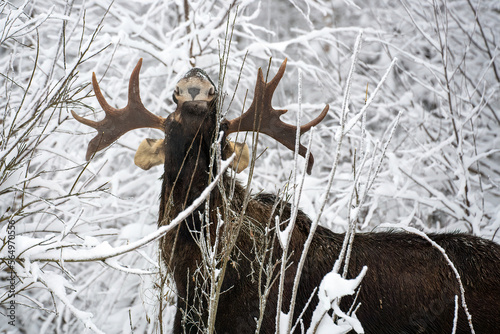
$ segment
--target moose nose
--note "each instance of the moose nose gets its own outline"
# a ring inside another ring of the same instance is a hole
[[[193,100],[194,100],[197,95],[199,94],[200,90],[199,88],[188,88],[188,93],[192,96]]]

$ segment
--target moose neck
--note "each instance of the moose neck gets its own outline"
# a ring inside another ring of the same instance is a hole
[[[209,182],[210,172],[211,147],[215,138],[216,116],[215,108],[204,102],[185,102],[182,106],[178,107],[176,111],[170,115],[165,130],[165,159],[159,221],[159,225],[165,225],[186,207],[190,205],[202,192],[207,186]],[[198,216],[196,212],[192,217]],[[203,206],[197,210],[203,210]]]

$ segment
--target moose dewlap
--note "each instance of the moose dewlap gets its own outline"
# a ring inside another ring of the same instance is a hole
[[[197,333],[209,327],[216,333],[275,333],[279,288],[280,266],[286,265],[281,313],[289,314],[293,283],[304,244],[310,232],[311,220],[299,210],[291,239],[285,264],[281,263],[282,249],[276,234],[277,228],[284,229],[291,215],[291,205],[274,195],[262,193],[248,197],[246,189],[234,180],[231,173],[226,173],[219,185],[213,188],[209,198],[180,224],[161,239],[160,246],[163,261],[174,279],[177,292],[177,311],[174,322],[174,333]],[[348,277],[355,277],[366,265],[368,270],[355,297],[343,297],[340,308],[344,310],[354,310],[366,333],[452,333],[453,328],[458,333],[500,333],[500,245],[478,237],[462,234],[432,234],[428,237],[443,249],[453,264],[454,269],[440,250],[419,235],[386,232],[356,234],[349,265]],[[266,83],[259,68],[253,102],[244,114],[234,120],[220,119],[216,109],[218,94],[216,87],[204,71],[197,69],[190,70],[178,83],[172,95],[178,108],[166,118],[154,115],[142,105],[139,90],[139,74],[142,58],[131,74],[128,105],[122,109],[115,109],[106,102],[93,75],[93,85],[96,96],[106,115],[102,121],[94,122],[73,114],[77,120],[96,129],[99,134],[89,142],[86,158],[90,159],[97,152],[107,147],[128,131],[143,127],[159,129],[164,132],[164,139],[146,139],[139,148],[134,162],[144,170],[163,163],[164,171],[158,225],[166,225],[198,198],[218,172],[219,165],[212,160],[214,152],[221,152],[224,159],[236,152],[234,169],[240,171],[248,165],[249,155],[246,145],[231,143],[225,138],[228,134],[240,131],[260,131],[294,151],[297,128],[281,121],[280,116],[287,110],[275,110],[271,104],[272,96],[285,71],[286,59],[272,80]],[[324,276],[331,271],[341,249],[344,236],[318,226],[302,270],[293,312],[296,334],[310,327],[312,313],[318,301],[315,292]],[[328,104],[316,119],[298,128],[301,135],[324,119],[328,111]],[[306,148],[299,143],[299,154],[306,157]],[[313,158],[311,154],[308,163],[308,172],[312,172]],[[207,250],[215,250],[212,257],[207,257]]]

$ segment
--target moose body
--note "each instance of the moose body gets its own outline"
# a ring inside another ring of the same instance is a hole
[[[216,235],[217,223],[222,215],[223,229],[237,228],[237,238],[230,255],[231,264],[226,267],[217,309],[215,324],[215,333],[255,333],[258,318],[262,319],[260,333],[274,333],[278,300],[278,282],[272,283],[264,306],[260,297],[263,287],[256,268],[256,259],[264,253],[270,263],[278,263],[281,257],[281,248],[276,237],[275,217],[286,223],[292,214],[290,204],[274,195],[258,194],[245,201],[245,189],[226,172],[219,187],[213,189],[207,202],[201,205],[186,219],[162,238],[160,245],[163,261],[173,275],[178,295],[178,309],[174,323],[174,333],[198,333],[207,321],[207,303],[196,290],[193,279],[203,260],[199,239]],[[295,128],[278,121],[283,111],[274,110],[270,105],[272,94],[283,74],[285,61],[274,79],[265,83],[259,70],[254,100],[248,111],[235,121],[219,120],[215,107],[216,89],[210,79],[201,70],[192,70],[180,81],[174,93],[177,110],[165,119],[150,114],[140,103],[138,80],[141,61],[132,73],[129,92],[129,106],[120,110],[112,109],[104,100],[94,77],[96,95],[107,116],[99,123],[86,120],[74,114],[78,120],[97,129],[100,133],[89,145],[86,158],[110,144],[126,131],[139,127],[152,127],[164,130],[165,138],[159,147],[164,165],[164,171],[158,225],[166,225],[198,197],[218,171],[217,163],[213,163],[213,144],[222,130],[219,150],[228,157],[226,134],[239,131],[259,131],[272,136],[286,146],[293,149],[295,141]],[[340,308],[347,310],[353,304],[360,305],[356,313],[366,333],[452,333],[456,308],[459,314],[455,333],[470,333],[470,325],[461,303],[461,292],[456,275],[441,252],[421,236],[406,233],[380,232],[355,235],[349,266],[348,278],[357,276],[364,266],[368,268],[357,297],[343,297]],[[484,239],[464,234],[429,234],[431,239],[442,247],[457,269],[465,290],[465,299],[476,334],[500,332],[500,245]],[[331,271],[341,249],[344,236],[319,226],[314,235],[301,276],[294,313],[294,320],[300,319],[295,333],[308,328],[318,298],[313,295],[325,275]],[[290,243],[284,281],[283,313],[288,313],[293,283],[300,257],[311,227],[311,220],[299,210]],[[136,120],[119,131],[107,124],[128,113],[141,114],[150,121],[138,124]],[[318,118],[300,128],[301,134],[320,122],[328,110],[327,106]],[[280,272],[275,269],[267,273],[275,278]],[[261,247],[264,240],[269,241],[265,250]],[[299,153],[304,156],[305,150],[301,145]],[[311,169],[313,160],[311,156],[308,163]],[[269,117],[260,126],[260,120]],[[147,168],[156,163],[146,163]]]
[[[460,303],[460,289],[455,275],[441,252],[420,236],[406,233],[381,232],[356,234],[350,260],[348,277],[355,277],[367,265],[368,270],[363,280],[357,300],[361,305],[356,314],[367,333],[452,333],[455,306],[455,296],[459,296],[457,307],[459,311],[456,333],[470,333],[469,323]],[[448,234],[428,234],[430,238],[442,247],[456,267],[465,287],[465,297],[476,333],[497,333],[500,319],[500,246],[490,241],[469,235],[452,233]],[[254,241],[249,233],[241,233],[236,248],[247,255],[239,257],[237,268],[229,266],[226,273],[217,312],[216,333],[254,333],[260,310],[258,288],[252,279],[253,271],[251,261]],[[319,286],[324,275],[331,271],[341,249],[344,237],[320,226],[315,233],[302,274],[294,317],[298,318],[315,288]],[[187,294],[187,284],[191,284],[185,273],[193,273],[202,259],[191,231],[195,223],[188,220],[179,229],[176,247],[172,248],[175,231],[165,237],[162,249],[173,255],[171,266],[174,270],[175,280],[179,295],[179,310],[186,310],[186,303],[193,302]],[[285,280],[285,299],[283,312],[287,313],[294,278],[302,248],[308,236],[311,222],[305,214],[299,212],[290,247],[291,257]],[[260,194],[251,200],[246,213],[250,220],[258,224],[269,220],[276,199],[269,195]],[[277,286],[273,286],[265,310],[261,333],[275,333]],[[198,333],[196,325],[182,322],[182,312],[178,310],[174,326],[174,333]],[[317,298],[313,298],[312,304],[302,316],[304,327],[308,328]],[[345,296],[340,307],[344,310],[348,310],[354,300]],[[282,213],[281,220],[289,219],[289,209]],[[242,205],[242,198],[233,202],[237,206]],[[261,226],[255,230],[263,230],[266,226]],[[276,251],[275,259],[281,255]],[[280,249],[276,243],[274,249]]]

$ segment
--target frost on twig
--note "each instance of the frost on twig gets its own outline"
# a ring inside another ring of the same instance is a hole
[[[318,290],[318,295],[319,301],[313,313],[311,324],[307,332],[308,334],[317,333],[331,333],[332,331],[336,333],[346,333],[353,330],[357,333],[364,333],[362,325],[354,315],[348,315],[341,310],[338,305],[338,301],[344,296],[355,294],[368,268],[365,266],[355,279],[348,279],[344,278],[339,274],[333,271],[324,276]],[[334,316],[333,317],[328,314],[329,310],[333,310]]]

